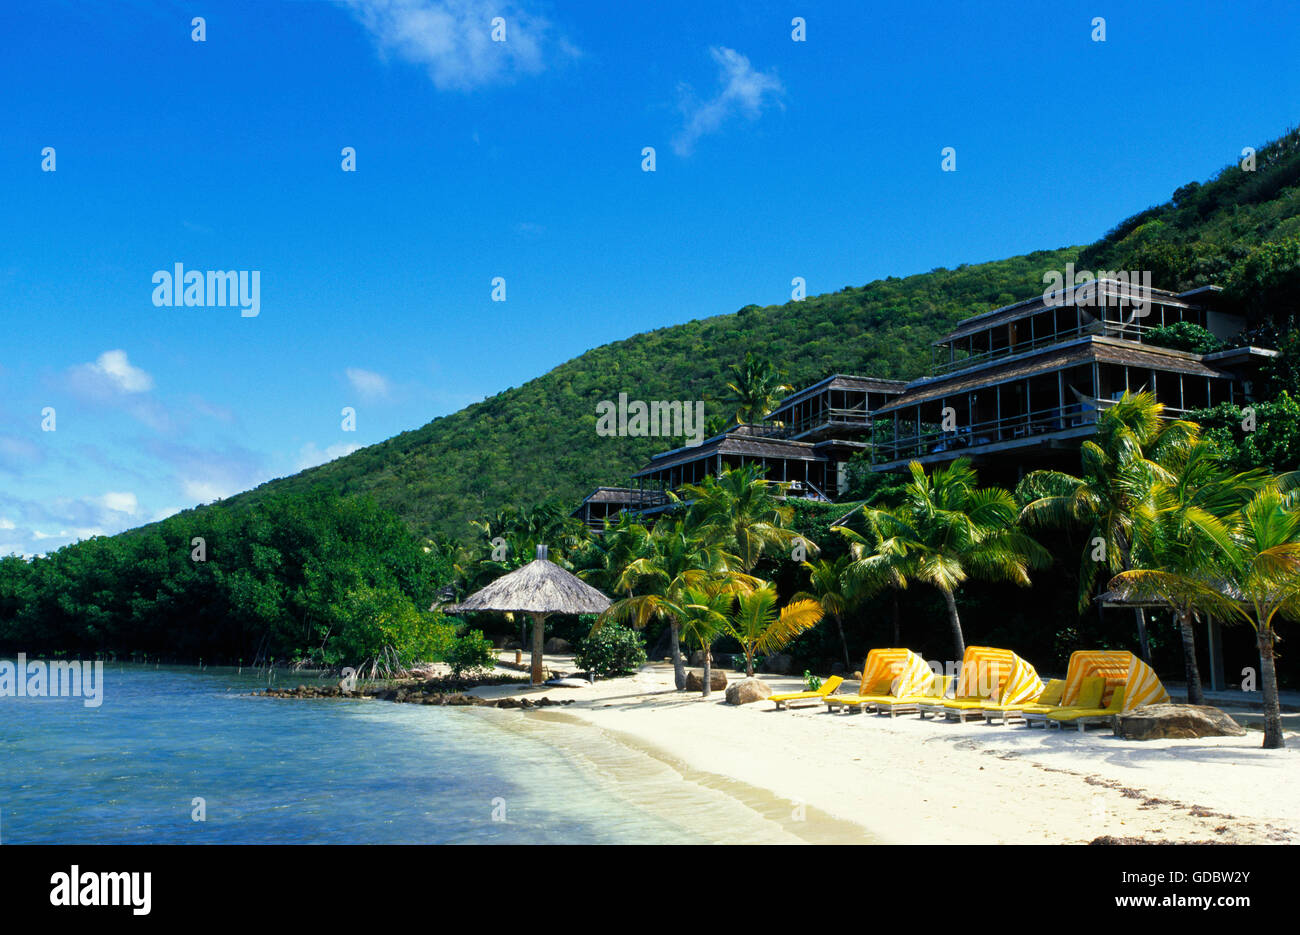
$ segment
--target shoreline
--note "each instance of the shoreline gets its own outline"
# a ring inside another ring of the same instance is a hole
[[[655,662],[633,676],[600,681],[587,688],[492,686],[472,690],[483,699],[551,695],[574,703],[527,714],[523,721],[560,723],[591,733],[536,732],[576,758],[588,758],[614,791],[640,807],[660,808],[659,802],[638,792],[638,770],[654,774],[661,794],[665,770],[679,782],[725,796],[734,815],[736,808],[790,843],[1086,843],[1098,838],[1187,843],[1289,843],[1300,841],[1300,787],[1288,781],[1300,764],[1299,737],[1290,734],[1291,747],[1276,752],[1259,749],[1261,734],[1193,740],[1124,741],[1103,730],[1086,733],[922,720],[915,715],[827,714],[823,705],[778,712],[766,701],[739,707],[727,705],[719,691],[709,697],[673,691],[671,666]],[[621,769],[605,768],[610,742],[630,752]],[[800,678],[764,676],[776,691],[801,689]]]

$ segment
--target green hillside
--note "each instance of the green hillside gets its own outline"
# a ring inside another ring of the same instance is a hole
[[[1294,131],[1259,150],[1253,173],[1232,165],[1206,184],[1192,183],[1175,191],[1170,201],[1130,217],[1093,246],[1042,251],[1009,259],[883,280],[779,306],[756,307],[645,333],[591,350],[528,383],[328,464],[266,484],[232,499],[231,504],[258,502],[273,493],[301,491],[320,483],[341,493],[369,493],[379,504],[393,508],[419,531],[464,539],[471,533],[467,521],[507,504],[529,504],[555,498],[574,505],[596,484],[621,484],[663,444],[662,439],[604,438],[595,433],[596,403],[624,392],[641,399],[706,399],[708,417],[723,415],[715,400],[724,389],[726,369],[751,349],[778,363],[796,387],[838,371],[893,378],[915,378],[929,366],[929,343],[960,318],[1032,295],[1043,288],[1042,273],[1071,261],[1086,269],[1150,269],[1156,286],[1179,289],[1251,276],[1250,294],[1257,296],[1270,271],[1248,262],[1261,244],[1300,236],[1300,133]]]

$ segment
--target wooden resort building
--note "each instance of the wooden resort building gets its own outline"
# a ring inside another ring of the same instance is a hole
[[[737,425],[700,443],[658,453],[632,478],[633,487],[598,487],[574,513],[595,529],[625,509],[651,518],[667,506],[666,493],[745,464],[763,465],[770,481],[786,484],[785,496],[834,501],[847,488],[846,462],[865,451],[875,472],[902,470],[913,460],[929,466],[968,456],[993,481],[1008,483],[1038,466],[1076,467],[1079,442],[1094,433],[1098,414],[1128,391],[1151,390],[1172,418],[1198,408],[1249,400],[1259,365],[1277,352],[1248,346],[1203,355],[1154,345],[1145,340],[1152,328],[1188,321],[1227,341],[1241,334],[1245,322],[1220,308],[1220,288],[1212,286],[1176,293],[1109,278],[1078,284],[967,318],[933,345],[931,374],[908,383],[839,373],[791,393],[758,425]]]
[[[1128,391],[1151,390],[1171,417],[1199,408],[1247,400],[1258,365],[1277,352],[1250,346],[1203,355],[1151,345],[1143,339],[1153,327],[1183,321],[1195,324],[1226,340],[1241,332],[1243,320],[1217,310],[1219,289],[1211,287],[1178,294],[1148,288],[1145,298],[1126,283],[1106,280],[1074,287],[1047,298],[1041,296],[962,321],[953,332],[936,342],[933,374],[908,384],[905,392],[877,411],[871,446],[873,470],[897,470],[914,459],[928,466],[968,456],[978,465],[1014,466],[1017,474],[1052,462],[1072,467],[1079,442],[1094,432],[1098,414]]]
[[[603,530],[606,518],[612,523],[617,521],[619,513],[626,509],[637,511],[663,506],[667,499],[661,492],[653,490],[644,490],[632,487],[596,487],[570,515],[582,520],[591,529],[597,531]]]

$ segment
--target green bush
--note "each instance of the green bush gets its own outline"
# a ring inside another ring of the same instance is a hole
[[[480,630],[471,630],[470,632],[455,639],[446,653],[445,661],[450,665],[453,676],[459,677],[464,674],[471,674],[492,669],[496,661],[496,656],[491,641],[484,637]]]
[[[1225,344],[1207,329],[1190,322],[1178,322],[1168,325],[1153,326],[1146,334],[1143,340],[1147,343],[1167,348],[1202,354],[1212,353],[1224,349]]]
[[[632,674],[645,664],[647,658],[644,645],[639,634],[623,625],[610,623],[595,630],[579,642],[575,656],[576,663],[585,670],[597,676],[606,678]]]

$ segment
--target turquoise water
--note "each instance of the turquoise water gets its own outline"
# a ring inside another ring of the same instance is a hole
[[[275,699],[248,696],[266,681],[230,670],[107,663],[102,707],[86,709],[79,698],[0,698],[0,839],[5,844],[30,843],[664,843],[691,840],[679,827],[629,805],[549,745],[509,727],[503,718],[525,716],[522,712],[415,706],[384,702]],[[206,821],[193,821],[196,796],[205,800]],[[299,684],[296,675],[277,684]]]

